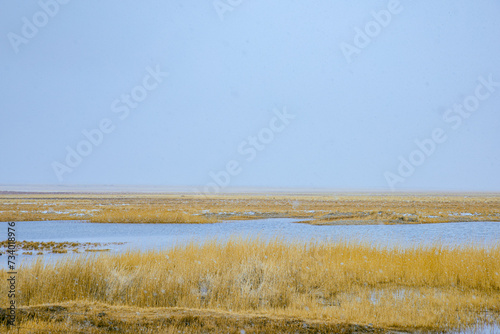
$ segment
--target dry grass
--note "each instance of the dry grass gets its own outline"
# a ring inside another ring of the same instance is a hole
[[[208,217],[190,214],[180,211],[173,212],[171,211],[165,211],[160,207],[150,206],[148,207],[127,207],[119,209],[113,208],[107,208],[89,217],[91,222],[106,223],[215,223],[216,219]]]
[[[396,224],[429,223],[461,221],[500,221],[500,198],[499,194],[465,195],[419,195],[411,194],[391,195],[387,194],[369,195],[360,194],[354,195],[300,195],[294,194],[282,195],[216,195],[208,197],[184,194],[69,194],[0,194],[0,221],[24,221],[80,219],[103,223],[210,223],[223,220],[237,219],[276,218],[288,218],[311,219],[307,222],[314,224]]]
[[[18,303],[25,306],[66,303],[72,301],[85,303],[98,302],[104,305],[149,308],[177,308],[213,310],[242,316],[252,314],[270,317],[317,320],[323,323],[371,325],[376,328],[393,328],[415,330],[447,329],[474,324],[478,321],[492,321],[500,325],[500,246],[487,249],[471,247],[447,248],[438,246],[407,249],[377,247],[356,243],[288,243],[278,240],[270,241],[234,239],[222,244],[213,241],[202,244],[191,244],[164,251],[101,254],[79,259],[66,259],[52,264],[39,259],[31,266],[19,269]],[[0,302],[6,306],[6,291],[0,291]],[[7,274],[4,269],[0,274],[0,279],[5,281]]]
[[[347,334],[362,333],[391,333],[387,331],[369,326],[302,319],[290,317],[266,316],[255,314],[242,314],[213,310],[190,309],[180,308],[143,308],[123,306],[115,306],[94,302],[83,302],[79,301],[50,305],[23,307],[17,311],[21,325],[10,330],[14,333],[32,333],[93,333],[97,334],[106,333],[182,333],[186,334],[211,333],[232,333],[236,334],[247,333],[341,333]]]

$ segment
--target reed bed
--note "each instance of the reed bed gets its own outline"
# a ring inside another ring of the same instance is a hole
[[[259,314],[269,316],[285,316],[341,323],[354,323],[385,328],[430,330],[458,328],[484,322],[500,323],[500,245],[487,248],[467,246],[453,248],[440,246],[407,248],[399,247],[389,248],[370,245],[362,242],[319,242],[299,243],[280,240],[242,239],[234,238],[224,242],[214,240],[200,244],[192,243],[166,250],[143,252],[137,251],[118,254],[101,254],[50,262],[38,259],[31,265],[19,268],[18,303],[25,306],[65,303],[72,301],[103,303],[107,305],[146,308],[170,308],[174,307],[223,311],[241,314]],[[6,305],[7,291],[0,291],[0,302]],[[8,272],[1,270],[0,279],[5,280]]]
[[[151,208],[143,208],[132,207],[134,208],[116,209],[112,209],[108,208],[92,215],[88,218],[91,222],[104,223],[151,223],[155,224],[160,223],[185,223],[189,224],[210,223],[214,223],[217,221],[215,218],[207,217],[200,215],[189,214],[181,211],[167,211],[161,208],[149,207]]]

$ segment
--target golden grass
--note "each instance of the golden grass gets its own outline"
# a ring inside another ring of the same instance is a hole
[[[500,198],[499,194],[436,195],[414,194],[378,194],[374,195],[358,194],[330,194],[305,195],[289,194],[263,195],[214,195],[209,197],[185,194],[68,194],[0,194],[0,221],[24,221],[80,219],[103,223],[210,223],[223,220],[238,219],[276,218],[289,218],[308,219],[307,223],[316,224],[396,224],[429,223],[461,221],[500,221]]]
[[[50,263],[38,258],[31,266],[19,268],[18,303],[24,306],[67,303],[71,301],[104,303],[104,305],[149,308],[177,308],[213,310],[243,315],[253,314],[279,318],[310,319],[327,323],[371,325],[377,328],[422,329],[451,329],[487,320],[500,324],[500,246],[481,248],[470,246],[451,248],[438,246],[407,249],[375,247],[361,243],[289,243],[279,240],[268,241],[234,239],[222,244],[212,241],[200,245],[194,243],[164,251],[134,252],[119,254],[100,254],[77,259],[66,259]],[[6,306],[6,284],[0,289],[0,302]],[[2,269],[0,279],[5,280],[8,274]]]
[[[246,333],[332,333],[357,334],[366,332],[373,333],[384,333],[388,331],[369,326],[341,323],[343,324],[290,317],[266,316],[255,314],[244,314],[212,310],[176,308],[143,308],[124,306],[116,306],[95,302],[78,302],[61,303],[56,305],[44,305],[28,307],[23,307],[17,311],[22,325],[12,329],[15,334],[19,328],[19,333],[95,333],[176,333],[192,334],[207,333],[228,333],[241,334],[243,329]]]
[[[178,211],[174,212],[170,211],[164,211],[157,207],[151,206],[147,207],[128,207],[120,209],[112,208],[107,208],[89,217],[91,222],[105,223],[215,223],[216,219],[203,216],[198,216]]]

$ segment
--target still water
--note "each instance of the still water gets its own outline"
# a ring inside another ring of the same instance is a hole
[[[122,251],[128,249],[162,249],[192,241],[200,242],[212,239],[225,240],[232,236],[249,237],[260,237],[264,239],[279,237],[285,240],[305,242],[313,240],[317,241],[328,240],[361,240],[375,245],[408,247],[437,244],[452,246],[473,244],[478,245],[491,245],[500,242],[500,222],[476,222],[394,225],[369,225],[317,226],[304,223],[298,223],[292,219],[265,219],[261,220],[234,221],[211,224],[114,224],[90,223],[81,221],[16,222],[16,240],[38,241],[111,243],[120,242],[125,244],[106,246],[114,251]],[[0,221],[0,239],[7,239],[7,223]],[[5,238],[1,237],[3,229]]]
[[[153,249],[163,249],[193,241],[198,242],[215,239],[223,241],[231,237],[243,237],[269,239],[278,237],[288,241],[296,241],[301,242],[331,240],[358,240],[381,246],[413,247],[419,245],[429,245],[437,244],[449,246],[471,245],[486,246],[498,244],[500,240],[500,222],[472,222],[429,224],[387,225],[316,226],[298,222],[292,219],[266,219],[260,220],[234,221],[211,224],[103,224],[78,221],[16,222],[16,240],[46,242],[50,241],[61,242],[124,243],[105,245],[113,252],[121,252],[130,249],[148,250]],[[500,329],[497,325],[480,325],[475,328],[457,332],[461,334],[478,333],[499,333]],[[46,254],[42,257],[49,261],[59,259],[66,256],[80,256],[82,255]],[[7,240],[7,222],[0,222],[0,240]],[[29,265],[38,256],[21,256],[24,263]]]

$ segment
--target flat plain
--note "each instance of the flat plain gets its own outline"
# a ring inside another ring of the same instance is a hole
[[[224,220],[239,220],[265,218],[297,218],[311,224],[392,224],[458,222],[471,221],[500,221],[500,194],[339,194],[335,195],[323,194],[235,194],[207,196],[187,193],[183,194],[98,193],[0,193],[0,221],[84,220],[103,223],[211,223]]]

